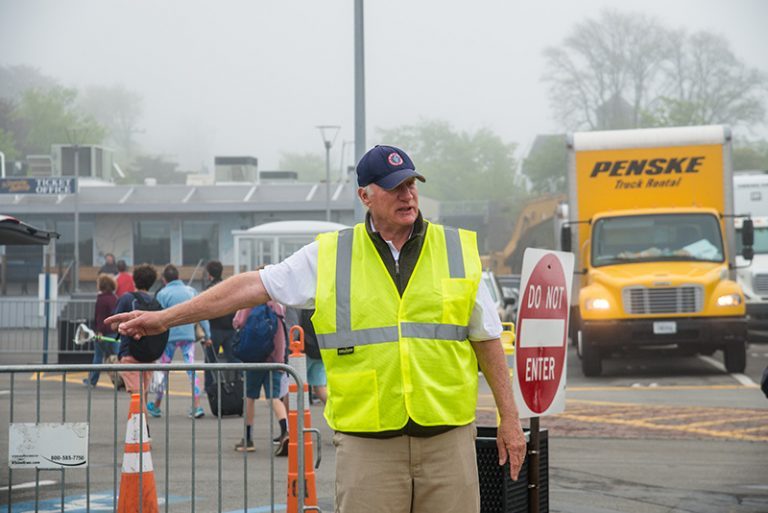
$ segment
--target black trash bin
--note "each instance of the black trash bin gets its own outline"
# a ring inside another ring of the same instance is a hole
[[[476,442],[477,461],[479,477],[481,504],[481,513],[524,513],[529,511],[528,480],[529,457],[527,455],[517,481],[512,481],[509,474],[509,463],[500,468],[498,461],[498,450],[496,445],[497,427],[478,426],[478,436]],[[544,513],[549,513],[548,474],[548,432],[543,428],[540,432],[539,494],[539,512]],[[530,430],[524,429],[526,439],[530,443]]]
[[[85,364],[92,363],[94,351],[92,341],[82,345],[76,345],[73,340],[78,326],[82,323],[86,324],[88,327],[93,328],[91,321],[85,321],[81,319],[74,320],[62,319],[58,319],[58,363],[63,364]]]

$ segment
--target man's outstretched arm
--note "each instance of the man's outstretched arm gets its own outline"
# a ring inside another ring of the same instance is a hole
[[[111,316],[104,321],[111,324],[113,329],[124,335],[136,338],[161,333],[174,326],[193,323],[202,320],[216,318],[240,309],[262,304],[270,299],[262,282],[258,270],[245,273],[238,274],[212,287],[188,301],[160,311],[134,311]]]

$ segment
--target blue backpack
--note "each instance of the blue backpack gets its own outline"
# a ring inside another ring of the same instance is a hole
[[[234,355],[243,362],[252,363],[266,362],[267,357],[275,350],[274,339],[278,329],[278,315],[268,305],[264,304],[253,308],[249,314],[243,328],[238,332],[238,336],[234,346]]]

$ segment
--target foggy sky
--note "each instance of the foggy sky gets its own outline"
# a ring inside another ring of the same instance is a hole
[[[148,0],[0,0],[0,65],[28,64],[68,86],[122,85],[144,96],[144,113],[139,128],[145,132],[137,137],[144,151],[163,154],[179,162],[182,169],[213,168],[213,155],[250,155],[258,157],[262,169],[277,169],[281,151],[324,153],[316,124],[337,124],[343,126],[332,152],[333,166],[338,166],[342,141],[354,139],[353,40],[353,0],[250,0],[246,1]],[[714,31],[728,38],[736,55],[750,66],[768,71],[768,2],[761,0],[626,0],[621,2],[601,0],[496,1],[380,0],[365,2],[367,124],[368,145],[376,144],[376,127],[389,128],[426,119],[444,119],[462,131],[488,127],[525,152],[537,133],[562,131],[550,113],[545,85],[540,81],[544,67],[543,48],[559,44],[576,22],[598,15],[605,6],[654,15],[669,27]],[[352,163],[352,144],[347,146],[346,163]]]

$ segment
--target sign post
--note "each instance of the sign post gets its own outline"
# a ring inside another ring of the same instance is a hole
[[[539,513],[539,417],[559,413],[565,410],[568,319],[574,260],[573,254],[530,248],[525,251],[523,261],[517,319],[513,390],[521,418],[530,418],[529,481],[529,511]]]

